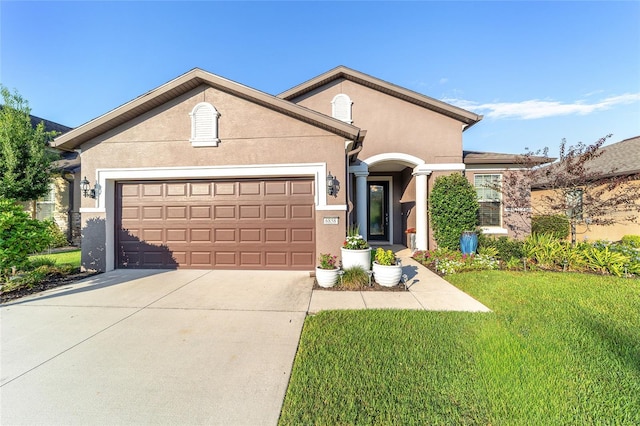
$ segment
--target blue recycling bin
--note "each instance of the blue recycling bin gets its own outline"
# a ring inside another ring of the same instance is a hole
[[[463,231],[460,240],[460,246],[462,254],[475,254],[477,249],[478,243],[478,237],[475,231]]]

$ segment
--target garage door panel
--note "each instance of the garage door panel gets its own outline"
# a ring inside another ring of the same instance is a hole
[[[303,219],[314,219],[314,206],[308,205],[290,205],[291,212],[290,216],[292,220]]]
[[[192,196],[202,196],[206,195],[207,196],[211,195],[212,188],[211,185],[213,184],[206,182],[208,183],[191,183],[190,186],[190,192]]]
[[[252,251],[239,252],[240,262],[239,266],[244,267],[258,267],[263,266],[262,259],[262,252],[256,251],[250,252]]]
[[[255,243],[263,241],[261,237],[262,235],[262,229],[239,229],[239,237],[240,235],[239,242],[242,243]]]
[[[166,206],[166,220],[185,220],[188,218],[187,213],[187,206]]]
[[[312,229],[308,229],[291,229],[291,243],[310,243],[314,241],[314,232]]]
[[[167,196],[170,197],[183,197],[187,195],[187,193],[188,183],[171,183],[166,185],[167,191]]]
[[[117,207],[116,247],[118,267],[135,268],[180,268],[263,269],[313,269],[315,265],[315,210],[312,180],[282,179],[248,179],[244,180],[142,182],[123,182],[116,185]]]
[[[279,205],[265,205],[265,212],[264,216],[266,220],[273,219],[287,219],[287,205],[283,204]]]
[[[162,196],[163,192],[163,184],[158,183],[158,184],[153,183],[153,184],[148,183],[143,185],[142,186],[142,193],[143,197],[158,197]]]
[[[236,241],[236,229],[231,229],[217,228],[213,230],[215,237],[214,242],[223,242],[227,243]]]
[[[239,182],[239,196],[255,196],[261,194],[261,182],[254,182],[251,181],[247,182]]]
[[[162,206],[143,206],[142,209],[141,219],[144,221],[145,220],[163,219],[163,210],[164,210]]]
[[[236,219],[236,205],[215,205],[214,208],[214,219]]]
[[[240,205],[239,208],[239,219],[244,220],[253,220],[260,219],[261,215],[261,205]]]

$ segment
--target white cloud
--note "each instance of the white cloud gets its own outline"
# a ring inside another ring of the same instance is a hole
[[[483,104],[472,101],[460,99],[442,99],[446,102],[477,113],[482,113],[487,117],[499,119],[508,118],[525,119],[525,120],[567,115],[587,115],[597,111],[607,110],[617,105],[630,104],[640,101],[640,93],[631,93],[606,98],[594,103],[590,103],[583,101],[577,101],[573,103],[563,103],[558,101],[540,100],[535,99],[518,102],[505,102],[487,103]]]
[[[444,77],[439,80],[439,84],[442,85],[447,83],[449,79],[445,77]]]

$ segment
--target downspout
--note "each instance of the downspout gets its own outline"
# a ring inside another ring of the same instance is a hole
[[[67,233],[67,239],[70,244],[74,243],[73,242],[73,219],[72,214],[73,216],[74,202],[74,189],[73,184],[74,180],[73,177],[67,180],[66,173],[62,173],[61,175],[63,179],[67,182],[68,186],[69,198],[69,206],[67,212],[67,220],[68,224]]]
[[[355,141],[356,147],[346,153],[345,169],[346,187],[347,214],[347,219],[351,216],[353,209],[353,202],[351,198],[351,179],[349,175],[349,170],[350,158],[353,156],[357,156],[357,154],[363,150],[362,142],[367,131],[361,131]],[[349,223],[346,224],[348,227]]]

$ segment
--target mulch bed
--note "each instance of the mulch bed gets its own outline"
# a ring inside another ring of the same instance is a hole
[[[4,303],[33,294],[65,285],[70,284],[97,274],[99,272],[80,272],[69,275],[55,275],[47,277],[45,280],[29,288],[26,287],[10,291],[0,293],[0,303]]]
[[[314,280],[313,290],[326,291],[385,291],[389,292],[406,291],[404,284],[399,284],[393,287],[387,287],[381,286],[373,281],[371,286],[366,286],[359,288],[347,288],[341,287],[339,281],[336,286],[328,288],[320,287]]]

